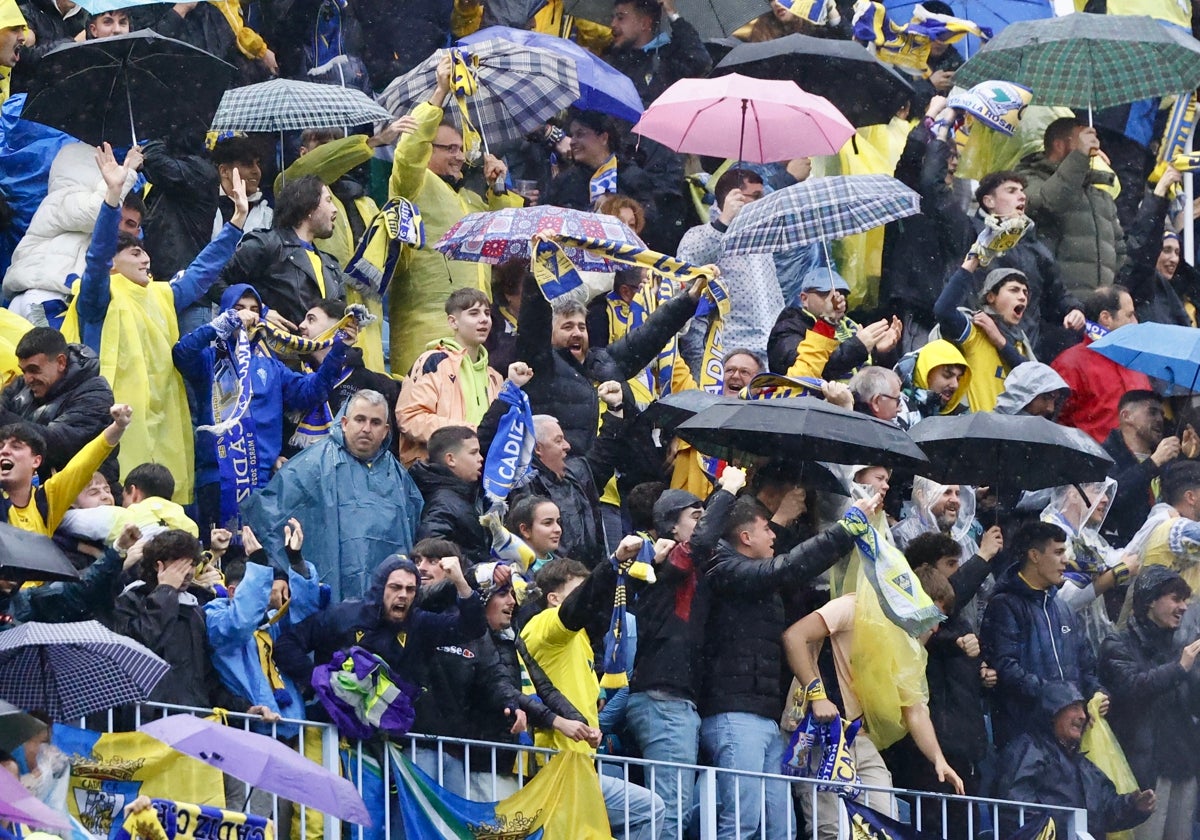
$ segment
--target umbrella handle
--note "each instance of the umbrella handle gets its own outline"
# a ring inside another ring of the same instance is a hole
[[[138,142],[134,120],[134,115],[133,111],[129,86],[128,78],[126,75],[125,88],[129,116],[132,146],[137,146]]]

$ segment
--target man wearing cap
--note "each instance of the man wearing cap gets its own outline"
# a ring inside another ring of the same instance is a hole
[[[849,380],[858,369],[866,365],[875,364],[891,367],[895,362],[901,334],[899,318],[883,319],[863,327],[846,316],[847,299],[850,289],[846,280],[830,266],[817,266],[810,269],[801,279],[800,306],[790,306],[780,312],[768,339],[768,359],[771,372],[840,381]]]
[[[9,80],[13,67],[18,63],[20,50],[24,46],[28,32],[25,19],[14,0],[0,0],[0,105],[9,97]]]
[[[1112,692],[1109,720],[1141,788],[1155,790],[1158,806],[1151,818],[1134,832],[1137,839],[1190,836],[1197,803],[1197,777],[1200,772],[1200,742],[1193,719],[1200,696],[1195,665],[1200,649],[1200,640],[1178,637],[1177,631],[1188,608],[1191,589],[1178,572],[1163,566],[1146,566],[1132,586],[1132,612],[1125,629],[1103,640],[1099,664],[1101,678]]]
[[[981,266],[974,245],[959,269],[951,276],[936,303],[934,311],[942,337],[959,347],[972,372],[967,397],[971,411],[992,411],[1004,387],[1004,379],[1013,368],[1026,361],[1035,360],[1031,343],[1020,326],[1028,301],[1028,285],[1023,271],[1003,268],[994,269],[985,276],[981,297],[982,311],[973,311],[966,306],[972,295],[975,271]]]
[[[707,615],[707,589],[702,586],[700,571],[715,549],[736,496],[746,480],[744,470],[727,466],[720,478],[718,487],[703,504],[700,498],[686,490],[666,489],[652,507],[656,537],[674,540],[676,545],[656,567],[657,583],[642,592],[633,609],[638,621],[638,644],[626,715],[626,724],[646,759],[696,765],[701,721],[696,706],[705,619]],[[653,788],[666,805],[668,817],[659,836],[660,840],[677,840],[677,821],[671,818],[681,806],[685,813],[690,807],[695,779],[691,772],[654,774]]]

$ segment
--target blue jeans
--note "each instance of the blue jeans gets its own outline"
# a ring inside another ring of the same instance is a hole
[[[702,720],[700,733],[702,748],[714,767],[724,769],[779,774],[787,742],[776,722],[750,713],[732,712],[714,715]],[[763,784],[750,778],[726,773],[717,773],[718,816],[717,833],[719,840],[741,840],[757,836],[765,797],[766,833],[767,840],[791,840],[796,827],[787,782],[770,782]]]
[[[629,696],[626,708],[626,726],[636,740],[644,759],[695,765],[698,757],[700,720],[695,703],[656,692],[639,692]],[[678,840],[692,807],[695,773],[689,770],[673,771],[655,767],[651,787],[662,799],[666,807],[666,818],[660,836],[661,840]]]
[[[657,840],[659,834],[656,828],[662,826],[664,810],[663,800],[653,792],[635,784],[626,784],[623,779],[602,773],[598,776],[609,820],[612,836],[618,840]]]

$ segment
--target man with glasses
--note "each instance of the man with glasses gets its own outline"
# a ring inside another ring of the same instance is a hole
[[[855,410],[887,422],[895,423],[904,406],[904,400],[901,394],[901,379],[893,370],[875,365],[869,365],[862,368],[851,378],[849,385],[854,401]]]
[[[408,198],[420,207],[428,242],[435,242],[454,224],[470,212],[522,206],[522,197],[506,190],[507,165],[489,153],[482,156],[483,175],[489,186],[486,199],[463,186],[463,171],[468,155],[461,132],[447,120],[443,108],[451,90],[452,62],[447,55],[437,67],[437,84],[431,99],[416,106],[410,115],[413,129],[403,134],[396,148],[389,188],[389,198]],[[447,261],[438,251],[410,249],[390,287],[390,358],[392,371],[408,371],[427,345],[444,337],[445,321],[444,303],[450,289],[469,287],[489,292],[490,268],[482,263]]]

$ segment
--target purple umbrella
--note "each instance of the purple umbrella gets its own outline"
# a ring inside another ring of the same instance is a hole
[[[186,714],[167,716],[142,726],[141,730],[178,751],[198,759],[256,788],[349,822],[370,826],[371,820],[361,796],[350,781],[340,777],[272,738]]]
[[[0,771],[0,819],[25,825],[31,825],[44,828],[72,831],[71,823],[66,816],[53,810],[35,797],[14,777],[6,771]]]

